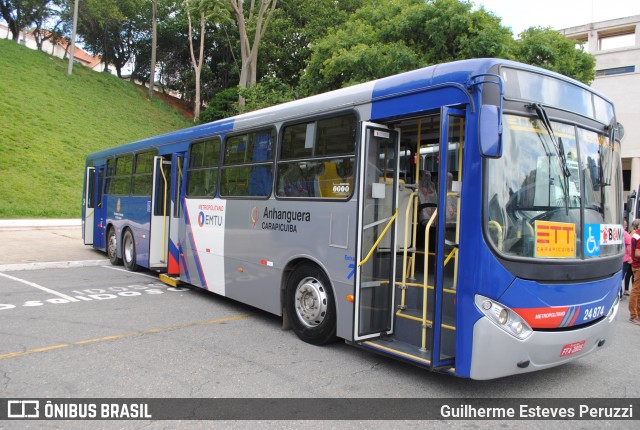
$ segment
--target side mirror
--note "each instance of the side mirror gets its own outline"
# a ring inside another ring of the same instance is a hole
[[[482,105],[480,113],[480,125],[479,138],[480,152],[483,157],[494,158],[500,158],[502,155],[502,124],[499,107],[494,105]]]

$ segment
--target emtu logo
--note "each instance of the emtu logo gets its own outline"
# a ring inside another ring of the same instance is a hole
[[[203,227],[205,223],[205,217],[204,212],[201,211],[198,216],[198,225],[201,227]]]
[[[260,215],[259,212],[259,208],[256,206],[255,205],[252,209],[250,217],[251,217],[252,225],[252,226],[254,229],[256,225],[259,220]]]

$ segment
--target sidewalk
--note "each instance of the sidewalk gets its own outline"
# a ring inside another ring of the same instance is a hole
[[[80,219],[8,219],[0,220],[0,272],[37,269],[108,264],[108,260],[105,254],[83,243]]]

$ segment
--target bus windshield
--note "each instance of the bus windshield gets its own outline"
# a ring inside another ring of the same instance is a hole
[[[551,130],[546,129],[542,118],[511,115],[504,115],[503,154],[501,158],[487,161],[488,187],[485,217],[489,238],[497,250],[507,256],[545,258],[592,258],[618,254],[623,250],[622,228],[619,224],[621,203],[617,201],[617,190],[620,185],[619,158],[619,144],[611,142],[609,136],[569,124],[550,122]]]

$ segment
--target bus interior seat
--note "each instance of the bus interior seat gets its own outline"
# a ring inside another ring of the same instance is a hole
[[[309,192],[306,179],[300,166],[296,162],[288,165],[284,173],[279,177],[278,194],[287,197],[309,197]]]
[[[348,196],[348,192],[337,190],[335,187],[339,185],[345,185],[349,182],[343,179],[337,172],[337,167],[335,162],[323,162],[321,167],[316,176],[316,182],[317,188],[320,197],[327,197],[332,198]],[[349,189],[351,188],[351,184],[349,184]]]

